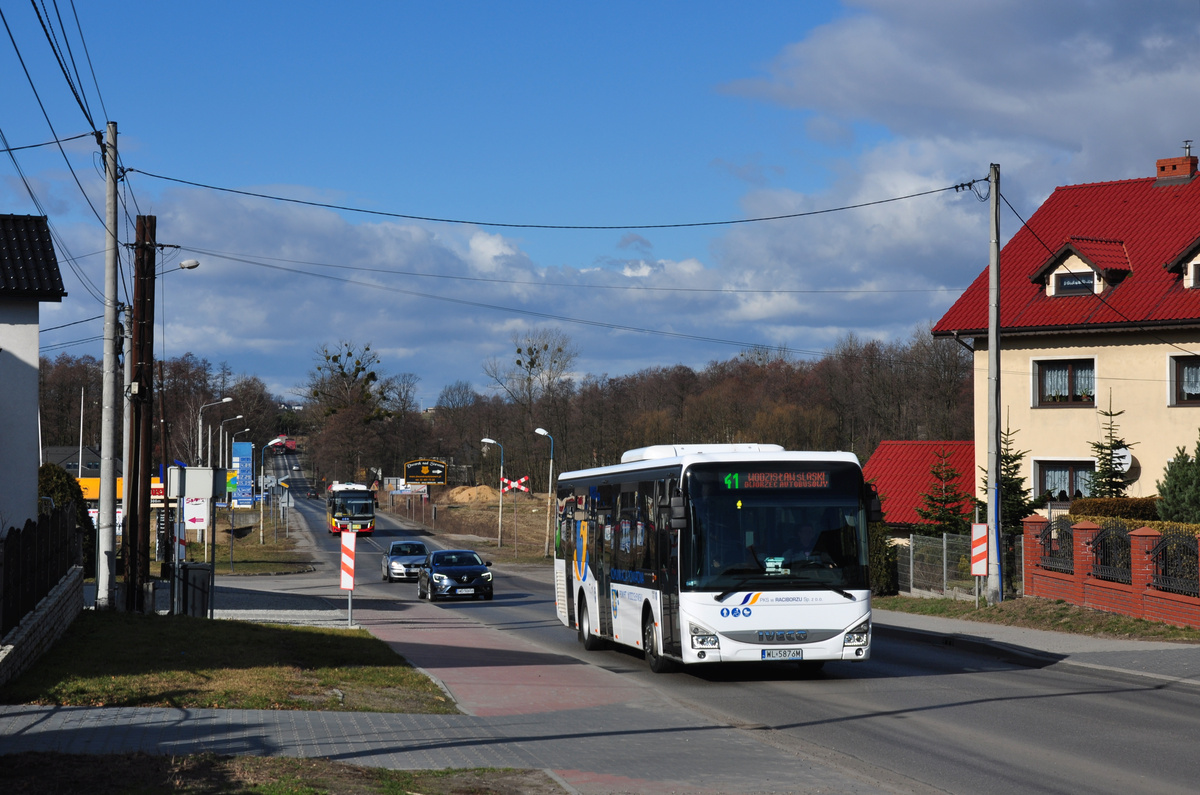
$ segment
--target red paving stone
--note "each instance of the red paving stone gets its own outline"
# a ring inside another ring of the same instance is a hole
[[[405,618],[397,620],[394,613],[373,610],[355,611],[355,621],[445,686],[465,713],[478,716],[496,716],[530,714],[634,702],[644,703],[653,693],[641,685],[630,684],[626,678],[568,656],[545,651],[513,634],[486,627],[469,620],[448,617],[439,607],[421,604],[405,612]]]

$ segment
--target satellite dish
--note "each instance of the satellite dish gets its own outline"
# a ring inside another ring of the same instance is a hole
[[[1133,458],[1128,447],[1115,449],[1112,454],[1114,470],[1121,473],[1127,473],[1131,467]]]

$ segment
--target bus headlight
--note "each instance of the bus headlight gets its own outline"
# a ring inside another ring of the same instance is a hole
[[[689,623],[689,627],[691,639],[691,647],[694,649],[712,649],[719,648],[719,644],[718,637],[710,631],[693,623]]]
[[[844,637],[844,646],[864,646],[868,644],[870,633],[870,621],[868,618],[847,632]]]

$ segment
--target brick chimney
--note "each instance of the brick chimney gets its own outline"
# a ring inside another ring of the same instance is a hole
[[[1158,180],[1181,181],[1189,181],[1197,175],[1198,157],[1191,155],[1191,141],[1187,140],[1184,145],[1185,155],[1180,157],[1162,159],[1156,160],[1156,176]]]

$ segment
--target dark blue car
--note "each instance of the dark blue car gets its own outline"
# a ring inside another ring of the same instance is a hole
[[[488,600],[493,598],[493,574],[489,569],[491,561],[485,562],[474,550],[435,550],[429,553],[418,572],[418,598],[425,598],[432,602],[445,597],[466,597]]]

